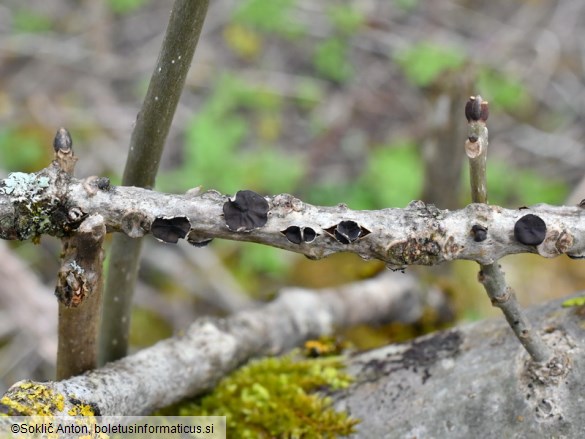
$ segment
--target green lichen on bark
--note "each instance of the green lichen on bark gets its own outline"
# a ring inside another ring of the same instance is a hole
[[[351,377],[342,371],[343,365],[340,357],[328,357],[313,359],[295,359],[294,354],[277,358],[268,358],[251,362],[222,380],[210,394],[194,400],[187,400],[162,410],[162,414],[185,416],[226,416],[228,437],[255,438],[289,437],[294,438],[333,438],[351,434],[359,420],[350,417],[344,412],[336,412],[331,406],[331,399],[315,392],[324,392],[347,387],[351,382]]]

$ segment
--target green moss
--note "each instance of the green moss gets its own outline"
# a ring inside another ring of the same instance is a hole
[[[333,410],[330,399],[312,392],[344,388],[350,384],[352,378],[341,370],[343,366],[339,357],[330,357],[314,359],[295,359],[292,354],[278,358],[268,358],[251,362],[222,380],[211,394],[194,400],[186,400],[174,406],[163,410],[164,414],[186,416],[227,416],[228,438],[332,438],[351,434],[359,421],[349,417],[346,413]]]

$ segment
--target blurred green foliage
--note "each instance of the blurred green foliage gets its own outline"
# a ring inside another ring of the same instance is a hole
[[[291,19],[294,15],[294,7],[297,0],[242,0],[239,5],[233,16],[233,22],[249,26],[255,29],[274,34],[291,39],[296,39],[305,33],[304,26],[300,23],[296,22]]]
[[[259,33],[255,30],[248,27],[234,23],[226,26],[223,33],[224,40],[230,49],[240,57],[249,61],[254,60],[261,52],[263,45],[263,41]]]
[[[405,11],[410,11],[417,7],[419,3],[419,0],[394,0],[394,4],[401,9]]]
[[[388,145],[382,145],[375,147],[367,157],[363,172],[356,181],[349,181],[332,184],[322,184],[312,188],[307,192],[306,197],[308,201],[315,204],[330,205],[343,202],[353,209],[377,209],[389,207],[403,207],[420,195],[423,181],[423,164],[416,145],[408,140],[400,140]]]
[[[49,150],[39,135],[34,131],[30,131],[26,129],[10,128],[0,128],[0,161],[2,168],[8,171],[32,172],[46,166]]]
[[[419,87],[428,86],[440,80],[443,75],[450,71],[456,71],[465,66],[467,58],[463,51],[428,41],[422,41],[396,54],[395,59],[410,82]],[[511,76],[486,66],[479,66],[476,83],[476,88],[491,104],[509,111],[519,111],[530,104],[530,97],[528,92],[521,82]]]
[[[261,192],[291,192],[303,176],[303,164],[301,158],[291,153],[282,152],[269,142],[263,141],[262,136],[275,140],[278,136],[278,117],[282,99],[268,89],[253,87],[229,75],[223,75],[218,81],[211,96],[189,125],[186,132],[184,159],[179,169],[161,175],[158,181],[160,187],[165,190],[180,191],[197,184],[232,194],[240,189],[245,188]],[[242,111],[258,120],[256,133],[251,132],[249,125]],[[254,143],[246,148],[242,147],[246,143]]]
[[[307,77],[303,77],[299,82],[295,90],[297,102],[300,107],[304,109],[309,109],[313,107],[324,99],[326,92],[314,79]]]
[[[131,13],[143,6],[147,4],[150,0],[107,0],[107,4],[112,12],[123,15]]]
[[[477,83],[477,87],[490,103],[490,108],[499,107],[509,111],[518,111],[524,108],[530,104],[530,96],[523,84],[511,76],[503,74],[490,68],[481,68]]]
[[[313,58],[314,65],[318,73],[329,79],[339,82],[343,82],[349,79],[353,73],[353,68],[347,59],[348,47],[347,43],[341,39],[333,37],[325,40],[317,44]]]
[[[565,183],[557,179],[547,178],[530,169],[518,169],[496,159],[490,159],[487,163],[487,173],[488,195],[490,204],[505,206],[528,206],[540,203],[557,204],[562,204],[568,195],[569,189]],[[469,171],[466,166],[464,174],[465,187],[469,187]],[[466,200],[471,199],[469,190],[465,194]]]
[[[354,68],[350,60],[349,54],[351,47],[349,42],[351,37],[360,29],[364,22],[365,18],[361,12],[351,5],[336,5],[328,7],[326,11],[328,20],[333,25],[333,31],[330,36],[317,44],[313,56],[313,64],[317,73],[328,79],[341,83],[348,81],[354,75]]]
[[[36,11],[30,9],[22,8],[14,12],[12,19],[12,24],[13,30],[17,32],[34,33],[42,33],[51,30],[53,23],[50,18]]]
[[[327,14],[335,29],[345,34],[355,34],[363,24],[365,19],[364,15],[358,10],[350,5],[336,5],[334,6],[330,6],[327,10]]]
[[[272,294],[272,291],[266,291],[262,288],[268,279],[278,280],[283,278],[290,268],[290,259],[295,257],[295,255],[281,249],[250,243],[243,242],[236,244],[221,242],[217,248],[226,248],[236,252],[233,256],[235,256],[235,260],[231,258],[227,260],[234,269],[234,274],[239,283],[256,299],[265,299],[265,296]]]
[[[138,348],[145,348],[150,346],[161,340],[172,336],[173,332],[171,327],[166,321],[161,318],[159,314],[151,310],[134,306],[132,309],[132,314],[130,320],[131,324],[129,336],[131,345]]]
[[[428,41],[423,41],[397,53],[394,59],[402,69],[407,78],[416,86],[423,87],[430,85],[437,80],[448,71],[456,69],[462,66],[465,60],[465,56],[461,50],[441,45]]]

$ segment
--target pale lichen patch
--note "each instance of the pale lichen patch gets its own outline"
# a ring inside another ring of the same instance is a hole
[[[40,200],[39,196],[49,185],[49,178],[45,176],[41,176],[34,174],[30,174],[19,172],[13,172],[3,181],[3,185],[0,189],[0,194],[4,194],[13,197],[17,201],[24,201],[29,200],[32,202],[36,202]]]

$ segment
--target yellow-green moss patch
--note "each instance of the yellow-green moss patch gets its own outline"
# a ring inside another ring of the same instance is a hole
[[[291,354],[278,358],[268,358],[251,362],[222,380],[212,392],[204,397],[185,401],[163,410],[164,414],[186,416],[226,416],[228,437],[249,438],[271,438],[276,437],[299,438],[331,438],[348,435],[353,432],[358,420],[351,418],[344,412],[337,412],[331,407],[331,399],[313,392],[331,390],[347,387],[351,381],[351,377],[342,371],[343,366],[339,357],[330,357],[314,359],[295,359]]]

